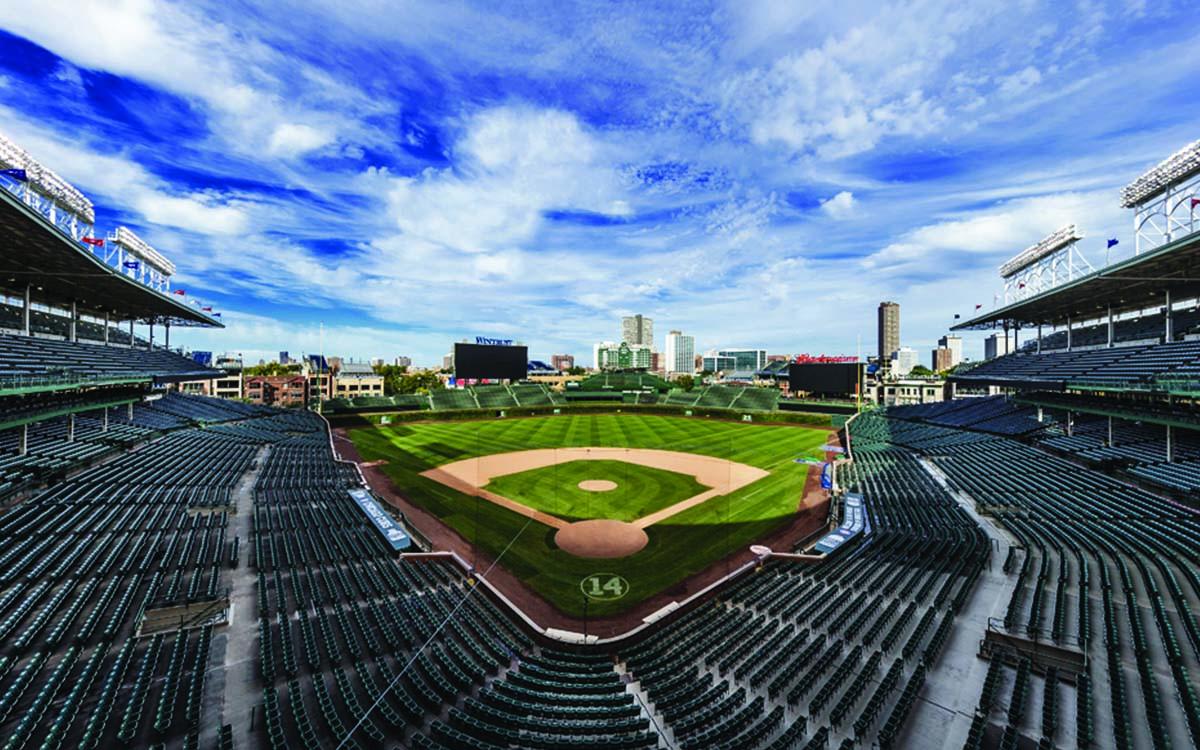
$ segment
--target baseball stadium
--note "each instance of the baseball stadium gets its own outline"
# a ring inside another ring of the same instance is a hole
[[[7,256],[0,291],[0,747],[29,748],[548,750],[571,748],[782,750],[832,748],[1188,748],[1200,742],[1200,325],[1199,141],[1134,179],[1120,199],[1135,218],[1137,254],[1118,263],[1079,268],[1071,226],[1020,253],[1000,271],[1006,302],[956,322],[959,330],[1013,332],[1016,350],[952,373],[953,397],[933,403],[868,407],[781,399],[779,387],[709,383],[688,391],[649,373],[595,373],[564,389],[524,377],[526,353],[506,343],[484,343],[465,386],[404,395],[314,399],[313,408],[285,408],[190,393],[184,384],[219,380],[224,373],[180,350],[179,336],[221,334],[222,316],[174,285],[172,261],[69,183],[72,164],[44,164],[12,140],[0,139],[0,240]]]

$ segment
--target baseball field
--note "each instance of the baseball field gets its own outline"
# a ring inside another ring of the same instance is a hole
[[[418,422],[351,429],[348,433],[364,462],[377,462],[397,491],[435,516],[490,558],[500,557],[500,564],[567,616],[584,615],[584,590],[595,590],[586,605],[590,616],[616,615],[782,527],[795,517],[810,467],[802,459],[825,457],[820,448],[829,439],[829,430],[783,425],[764,425],[659,415],[570,413],[544,417],[448,422]],[[601,560],[568,544],[571,528],[590,538],[597,519],[642,538],[628,555],[620,550],[621,541]]]

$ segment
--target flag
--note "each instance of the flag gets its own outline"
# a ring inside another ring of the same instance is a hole
[[[212,312],[213,308],[210,306],[205,306],[200,309],[205,312]]]
[[[222,314],[219,312],[215,312],[211,314],[214,317],[221,317]]]
[[[173,292],[175,295],[179,295],[182,296],[186,295],[186,291],[182,289],[178,289]]]
[[[140,261],[123,261],[123,267],[130,269],[136,270],[140,268]]]
[[[977,310],[981,309],[982,305],[983,304],[976,304],[975,306],[975,310]]]
[[[81,237],[81,241],[87,244],[97,247],[104,247],[104,240],[102,239],[85,236]]]
[[[1194,208],[1199,205],[1200,205],[1200,198],[1192,198],[1190,204],[1192,208]]]
[[[1019,282],[1019,286],[1018,284],[1019,289],[1021,289],[1025,288],[1026,284],[1023,282]]]
[[[960,314],[955,314],[954,317],[955,320],[960,319]]]
[[[0,173],[6,176],[21,182],[27,182],[28,180],[27,173],[25,169],[10,168],[12,169],[4,169],[0,170]]]
[[[1119,240],[1115,238],[1107,239],[1107,248],[1105,249],[1110,249],[1115,246],[1119,244]]]

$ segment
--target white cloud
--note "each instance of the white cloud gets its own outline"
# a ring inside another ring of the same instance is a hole
[[[418,176],[395,178],[388,196],[390,210],[404,236],[467,252],[481,252],[512,247],[532,239],[542,225],[542,214],[549,209],[574,209],[625,216],[632,210],[618,195],[620,190],[617,170],[602,158],[603,144],[584,129],[573,115],[562,111],[503,107],[483,112],[466,122],[464,135],[454,149],[455,169],[427,170]]]
[[[23,121],[12,111],[0,106],[0,117],[8,134],[39,161],[57,171],[87,194],[103,195],[117,205],[137,212],[149,223],[169,226],[209,235],[229,235],[244,232],[249,224],[248,203],[217,192],[175,192],[136,163],[121,156],[105,155],[59,139],[45,129]],[[100,225],[107,223],[105,217],[97,216]]]
[[[835,158],[869,150],[890,136],[923,136],[943,131],[961,108],[980,108],[977,87],[964,83],[975,76],[960,69],[956,62],[977,43],[982,30],[1003,12],[1003,6],[994,3],[948,4],[912,0],[872,8],[862,21],[829,33],[816,43],[802,35],[775,42],[780,53],[732,73],[718,85],[722,110],[733,122],[741,124],[751,141],[762,146],[779,145],[790,151]],[[1027,68],[1012,76],[1010,87],[1034,86],[1037,69]],[[760,28],[761,20],[751,24],[750,39],[772,39]],[[1020,58],[1025,45],[1011,45],[1013,58]],[[834,23],[829,21],[812,26],[819,31]],[[1004,70],[1004,60],[989,67]],[[752,16],[764,17],[761,12],[746,10]]]
[[[179,227],[202,234],[221,235],[234,235],[246,232],[250,220],[244,210],[236,204],[221,203],[221,199],[201,194],[193,194],[188,197],[179,197],[162,194],[148,189],[134,198],[132,207],[137,210],[148,223]]]
[[[847,218],[854,213],[855,205],[855,200],[853,194],[848,191],[841,191],[829,199],[822,201],[820,205],[822,210],[834,219],[842,219]]]
[[[275,128],[271,134],[268,147],[272,154],[287,156],[296,156],[317,149],[330,143],[334,138],[333,134],[327,130],[315,128],[305,124],[289,123],[282,123]]]
[[[1110,204],[1111,194],[1108,190],[1083,193],[1065,193],[1010,200],[989,209],[951,217],[907,232],[861,262],[863,267],[874,271],[909,272],[923,267],[925,277],[940,276],[965,255],[985,256],[998,263],[1065,224],[1076,223],[1085,231],[1105,226],[1112,212]]]
[[[41,0],[35,12],[19,3],[0,3],[0,27],[31,40],[79,66],[135,79],[206,105],[215,116],[217,133],[232,149],[249,154],[265,148],[271,154],[291,158],[334,141],[339,122],[346,129],[356,128],[355,122],[329,110],[330,105],[353,105],[358,112],[372,111],[388,105],[364,97],[349,83],[335,80],[299,60],[287,57],[269,46],[188,6],[157,0]]]
[[[1042,78],[1040,71],[1034,66],[1027,67],[1015,73],[1000,78],[998,89],[1000,94],[1006,97],[1012,97],[1022,93],[1041,82]]]

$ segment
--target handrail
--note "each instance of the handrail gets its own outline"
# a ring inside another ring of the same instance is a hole
[[[117,373],[100,375],[71,373],[35,375],[20,375],[10,376],[0,375],[0,390],[11,388],[26,388],[47,385],[66,385],[104,383],[136,382],[152,380],[152,376],[134,371],[130,371],[126,373]]]

